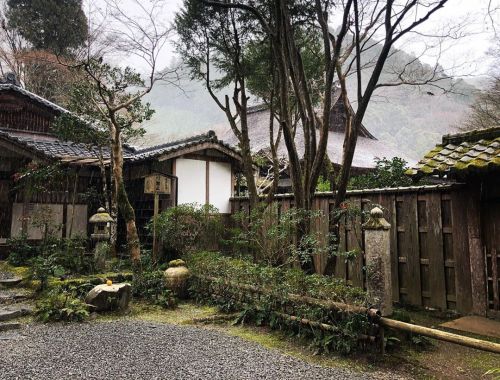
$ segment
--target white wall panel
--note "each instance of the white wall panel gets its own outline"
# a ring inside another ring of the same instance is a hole
[[[202,205],[206,203],[206,162],[201,160],[196,160],[180,158],[176,159],[175,170],[175,174],[178,178],[178,204],[191,203],[198,203]]]
[[[34,226],[31,222],[34,215],[38,214],[42,214],[47,211],[51,213],[52,219],[52,225],[51,227],[55,236],[60,238],[62,236],[63,212],[63,204],[30,204],[28,206],[27,217],[30,218],[27,225],[28,230],[27,231],[28,238],[34,240],[41,240],[43,236],[42,229]],[[22,234],[23,214],[23,203],[14,203],[12,210],[11,237],[17,237]]]
[[[209,162],[209,201],[213,206],[217,207],[220,213],[230,213],[231,209],[229,199],[232,195],[232,188],[231,166],[229,163],[213,162]]]

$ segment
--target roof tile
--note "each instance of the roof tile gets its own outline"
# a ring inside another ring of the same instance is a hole
[[[483,131],[479,130],[455,135],[448,135],[443,137],[443,144],[445,144],[445,148],[440,144],[424,156],[424,157],[414,168],[407,171],[407,175],[420,175],[439,174],[443,175],[457,171],[495,169],[500,169],[500,127],[495,127]]]

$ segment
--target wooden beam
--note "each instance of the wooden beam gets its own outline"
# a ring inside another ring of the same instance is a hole
[[[210,203],[209,191],[210,181],[210,161],[206,160],[206,182],[205,180],[206,186],[206,197],[205,201],[207,205]]]
[[[213,149],[219,151],[228,156],[239,162],[243,161],[242,160],[241,156],[235,152],[231,149],[225,147],[220,144],[209,142],[200,144],[177,150],[177,151],[162,155],[157,158],[158,161],[163,161],[192,153],[202,151],[205,149]]]

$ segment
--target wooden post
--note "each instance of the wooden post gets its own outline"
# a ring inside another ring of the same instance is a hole
[[[374,303],[376,308],[380,310],[382,316],[387,316],[392,314],[392,294],[391,271],[390,244],[390,231],[391,225],[383,218],[383,212],[380,208],[376,207],[371,210],[369,219],[363,226],[365,233],[365,240],[366,276],[366,281],[368,293]]]
[[[159,195],[158,190],[157,192],[155,188],[154,197],[154,206],[153,227],[153,245],[152,252],[153,264],[156,264],[158,255],[157,233],[156,230],[156,222],[159,211]]]
[[[477,188],[469,188],[467,200],[467,225],[469,241],[470,268],[471,272],[472,302],[472,310],[474,314],[485,316],[487,311],[486,275],[485,257],[481,235],[481,221],[480,210],[481,206],[480,193],[480,185],[477,185]]]

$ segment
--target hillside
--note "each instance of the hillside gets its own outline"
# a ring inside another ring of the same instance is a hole
[[[413,87],[404,86],[383,88],[377,91],[364,119],[364,124],[376,137],[409,156],[417,159],[426,151],[440,141],[441,135],[452,132],[463,117],[472,101],[475,87],[462,80],[455,82],[456,91],[462,93],[442,95],[438,90],[430,88],[420,90]],[[164,86],[159,86],[154,89],[148,98],[156,112],[152,120],[145,126],[148,132],[146,144],[151,145],[211,129],[218,129],[227,124],[225,116],[213,101],[202,84],[184,79],[181,83],[181,89]],[[349,83],[350,93],[354,94],[355,83]],[[384,74],[383,80],[391,79],[389,74]],[[251,102],[258,103],[258,99],[250,99]],[[433,95],[428,95],[426,91],[432,91]],[[354,100],[352,105],[356,107]]]

